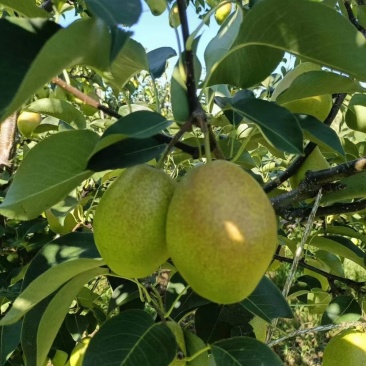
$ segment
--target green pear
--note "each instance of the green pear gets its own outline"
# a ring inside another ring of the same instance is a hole
[[[167,6],[166,0],[145,0],[146,4],[149,6],[151,13],[155,16],[159,16],[166,10]]]
[[[302,180],[304,179],[307,171],[316,171],[330,168],[329,164],[321,152],[318,145],[310,154],[300,167],[298,171],[289,179],[290,184],[293,189],[297,188]]]
[[[191,169],[177,186],[170,204],[167,221],[167,240],[168,250],[178,271],[196,293],[214,302],[222,304],[229,304],[241,301],[252,293],[267,270],[277,246],[277,222],[271,203],[261,187],[254,178],[237,165],[223,160],[219,160]]]
[[[94,236],[97,248],[107,264],[114,272],[123,277],[132,278],[146,277],[155,271],[169,257],[166,246],[166,237],[165,232],[166,218],[169,205],[175,186],[175,181],[162,171],[146,165],[139,165],[128,169],[112,183],[102,197],[96,209],[94,221]]]

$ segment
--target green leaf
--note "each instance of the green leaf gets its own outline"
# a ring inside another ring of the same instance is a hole
[[[366,71],[363,60],[366,59],[366,41],[362,34],[343,16],[335,10],[318,2],[303,0],[294,1],[290,0],[276,0],[257,2],[244,18],[240,28],[239,34],[234,44],[212,67],[208,68],[206,85],[221,84],[230,84],[245,88],[253,85],[265,79],[281,60],[285,51],[291,53],[302,59],[308,60],[348,74],[360,80],[366,80]],[[331,45],[331,47],[324,47],[324,45]]]
[[[104,264],[95,246],[93,239],[93,235],[89,233],[70,233],[55,240],[44,246],[37,254],[30,264],[25,276],[21,293],[15,301],[12,308],[1,321],[0,324],[12,324],[23,315],[42,300],[56,290],[67,281],[80,273]]]
[[[238,36],[243,19],[243,12],[241,8],[237,7],[234,15],[230,19],[229,23],[225,26],[221,27],[217,35],[210,41],[205,50],[204,55],[205,62],[207,70],[211,70],[215,69],[217,62],[225,57],[233,45],[235,41]],[[227,71],[223,68],[222,72]]]
[[[160,114],[155,112],[145,111],[138,111],[121,118],[116,122],[108,128],[107,128],[103,134],[100,142],[96,147],[98,150],[99,145],[104,145],[107,136],[115,135],[119,135],[142,139],[150,137],[160,132],[166,128],[171,124],[171,121],[167,121],[165,117]]]
[[[362,310],[356,299],[351,296],[338,296],[330,302],[322,317],[321,322],[322,325],[330,324],[334,323],[339,324],[343,322],[352,322],[357,321],[361,318],[362,314]]]
[[[72,232],[58,238],[43,246],[30,263],[29,267],[23,280],[22,289],[23,290],[35,279],[42,274],[53,267],[65,262],[71,261],[83,258],[87,258],[91,259],[101,257],[95,245],[93,235],[92,233]]]
[[[70,279],[65,285],[60,288],[50,301],[42,316],[37,328],[33,330],[32,336],[36,338],[36,347],[33,347],[33,351],[36,353],[37,365],[41,365],[45,360],[60,327],[69,309],[71,303],[76,297],[81,288],[89,281],[95,277],[106,274],[110,271],[106,268],[97,267],[81,273]],[[33,312],[32,314],[28,314],[25,316],[33,316]],[[31,335],[27,332],[28,337]],[[23,333],[25,330],[23,326]],[[29,356],[32,358],[35,356]]]
[[[324,146],[329,148],[343,156],[345,156],[344,150],[340,140],[336,132],[331,128],[320,121],[316,118],[310,115],[294,114],[300,126],[304,132],[305,138],[321,146]]]
[[[7,359],[18,346],[20,342],[20,338],[22,322],[18,322],[11,325],[0,328],[0,365],[4,365]]]
[[[193,356],[195,354],[207,346],[206,345],[199,337],[185,329],[183,330],[184,334],[184,341],[185,341],[187,357]],[[202,353],[191,361],[187,363],[187,365],[192,366],[209,366],[208,352],[207,351]]]
[[[124,45],[122,49],[118,54],[114,60],[109,71],[104,74],[112,88],[117,89],[115,90],[120,91],[130,79],[134,75],[143,70],[149,71],[148,59],[144,47],[139,43],[132,39],[128,39],[128,41]]]
[[[366,193],[366,170],[361,172],[354,175],[340,180],[339,182],[346,186],[343,189],[332,192],[326,193],[322,198],[322,202],[326,202],[329,203],[339,201],[349,200],[355,198],[364,198]]]
[[[81,258],[76,260],[65,262],[57,266],[53,267],[35,279],[17,298],[14,302],[12,307],[5,317],[0,321],[0,325],[6,325],[14,323],[18,320],[42,300],[55,291],[66,282],[77,275],[105,264],[101,258],[90,259],[86,258]]]
[[[99,138],[97,134],[88,130],[73,131],[61,132],[46,138],[36,145],[25,157],[21,164],[6,196],[4,201],[0,206],[0,213],[5,216],[22,220],[29,220],[34,218],[61,200],[74,188],[87,178],[92,175],[91,171],[86,170],[87,160],[94,148]]]
[[[328,94],[345,93],[352,94],[356,92],[364,92],[366,89],[355,81],[345,76],[330,72],[324,71],[308,71],[295,78],[291,85],[276,98],[277,103],[281,104],[300,99],[314,96],[318,96]]]
[[[172,277],[169,282],[167,287],[166,296],[166,309],[169,310],[173,304],[175,305],[170,315],[172,319],[177,321],[181,319],[184,315],[191,311],[209,303],[210,301],[198,295],[189,288],[182,296],[181,293],[188,285],[184,279],[183,279],[178,271]],[[176,300],[179,295],[180,297],[178,303]]]
[[[198,338],[199,337],[206,343],[211,343],[221,339],[230,338],[233,326],[238,324],[243,325],[249,321],[251,317],[251,313],[242,308],[240,309],[237,304],[229,306],[225,306],[212,303],[199,307],[195,313],[195,327]],[[232,318],[227,316],[231,309],[236,309],[234,322],[238,323],[233,325]]]
[[[160,142],[153,137],[144,139],[128,138],[118,142],[120,136],[116,136],[117,142],[93,154],[90,158],[88,162],[87,168],[96,172],[111,169],[124,168],[147,162],[156,157],[164,151],[166,144]]]
[[[107,69],[110,64],[111,42],[111,34],[107,26],[99,19],[93,19],[89,18],[80,20],[73,22],[70,26],[55,33],[52,37],[49,31],[43,37],[47,35],[49,39],[41,50],[39,45],[35,52],[25,52],[25,56],[28,61],[26,64],[22,60],[24,49],[15,49],[19,54],[19,58],[13,59],[8,56],[15,47],[10,45],[5,54],[0,54],[1,57],[6,59],[4,67],[0,69],[6,72],[12,69],[17,70],[17,77],[5,75],[7,80],[6,84],[15,84],[11,87],[14,92],[10,95],[13,99],[10,104],[6,102],[7,107],[3,114],[3,118],[20,108],[25,101],[52,78],[60,73],[63,69],[78,65],[87,65],[96,70],[103,71]],[[9,36],[12,42],[23,45],[29,43],[31,43],[32,39],[29,34],[20,33],[17,29],[19,37]],[[52,61],[50,61],[50,55],[52,55]],[[13,90],[17,90],[16,94]]]
[[[303,149],[303,137],[301,129],[294,115],[285,108],[279,106],[274,103],[254,98],[246,98],[233,103],[232,109],[243,117],[247,118],[258,126],[262,133],[269,142],[272,145],[279,150],[291,153],[301,154]]]
[[[62,120],[70,124],[74,127],[80,129],[86,129],[86,121],[84,116],[81,112],[68,102],[59,99],[51,98],[42,98],[32,103],[25,108],[25,110],[30,111],[37,112],[43,114],[49,115]]]
[[[175,337],[168,327],[164,324],[160,323],[155,323],[152,317],[144,311],[140,310],[128,310],[112,318],[105,323],[91,340],[84,357],[83,366],[95,366],[103,364],[133,366],[138,365],[161,366],[168,366],[175,356],[176,350],[176,342]]]
[[[272,281],[265,276],[264,276],[252,294],[247,298],[241,302],[242,306],[255,315],[256,315],[268,322],[271,322],[273,319],[281,317],[284,318],[294,318],[290,307],[288,303],[276,285],[274,285]]]
[[[61,28],[56,23],[41,19],[9,18],[4,19],[0,19],[0,34],[7,35],[2,37],[2,46],[0,49],[0,69],[2,73],[0,79],[0,88],[1,92],[0,105],[0,120],[4,119],[11,111],[4,115],[5,110],[17,92],[24,76],[37,54],[50,37],[56,33]],[[38,90],[36,87],[34,92]],[[11,109],[16,110],[17,108]]]
[[[246,365],[255,366],[283,366],[283,364],[279,357],[267,346],[263,343],[253,338],[245,337],[235,337],[217,342],[211,345],[211,349],[217,366],[248,366]]]
[[[150,73],[155,79],[161,77],[165,70],[167,65],[167,61],[168,59],[177,55],[176,51],[173,48],[169,47],[162,47],[155,49],[147,53],[147,55],[149,66]]]
[[[328,251],[334,254],[351,260],[364,268],[364,259],[365,255],[363,251],[349,240],[346,242],[341,243],[337,241],[329,239],[325,237],[319,236],[314,236],[311,240],[309,244],[318,248],[324,250]]]
[[[125,26],[131,26],[137,22],[142,12],[141,0],[84,0],[88,8],[94,15],[102,19],[107,24],[112,26],[121,24]]]
[[[0,0],[0,5],[2,5],[15,11],[18,13],[20,13],[26,17],[33,18],[41,17],[45,18],[49,18],[50,14],[36,5],[35,2],[31,2],[28,0]]]

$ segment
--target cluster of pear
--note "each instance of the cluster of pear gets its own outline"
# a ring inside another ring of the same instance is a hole
[[[155,271],[170,257],[179,272],[196,293],[212,301],[222,304],[235,303],[247,297],[255,288],[269,266],[277,246],[277,221],[271,204],[261,187],[252,176],[233,163],[220,160],[192,168],[178,184],[163,171],[146,165],[139,165],[128,169],[112,183],[101,199],[95,213],[94,224],[94,235],[97,248],[107,264],[118,275],[128,278],[139,278],[148,276]]]

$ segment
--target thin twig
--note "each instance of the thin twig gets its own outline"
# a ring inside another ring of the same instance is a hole
[[[322,332],[326,332],[331,330],[340,328],[344,329],[348,329],[354,327],[361,327],[366,330],[366,323],[364,322],[356,321],[358,322],[351,322],[336,324],[331,324],[313,327],[314,328],[304,329],[298,330],[285,336],[273,341],[266,344],[270,347],[272,347],[294,337],[301,335],[312,333]]]

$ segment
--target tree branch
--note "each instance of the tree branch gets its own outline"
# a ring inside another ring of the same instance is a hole
[[[273,180],[264,185],[263,188],[266,193],[270,192],[276,188],[296,173],[299,169],[306,159],[315,148],[318,144],[311,142],[309,142],[304,149],[304,155],[296,157],[286,170],[281,174]],[[337,114],[347,94],[341,93],[343,94],[338,94],[328,115],[323,124],[330,126]]]
[[[82,92],[73,86],[68,84],[60,78],[57,77],[52,79],[52,82],[65,90],[81,100],[85,103],[97,109],[102,111],[110,116],[119,119],[123,117],[120,114],[104,105],[92,98]],[[200,149],[178,141],[173,144],[181,150],[189,154],[194,158],[198,158],[199,156]],[[169,144],[173,138],[167,135],[163,134],[157,134],[153,136],[153,137],[162,142]],[[204,147],[202,145],[201,151],[204,151]]]
[[[356,18],[351,7],[351,5],[349,1],[347,0],[345,0],[344,3],[350,21],[356,28],[356,29],[362,33],[365,38],[366,36],[366,29],[362,26],[359,23],[358,19],[356,19]]]

